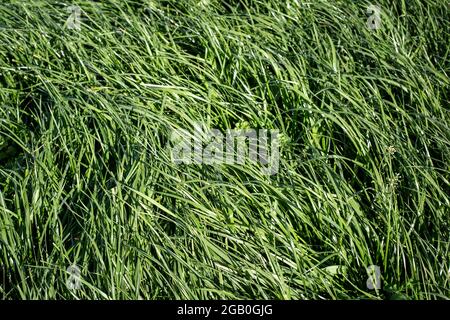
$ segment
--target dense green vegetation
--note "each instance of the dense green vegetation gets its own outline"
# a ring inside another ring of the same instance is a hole
[[[124,0],[60,2],[48,0],[0,2],[0,297],[7,299],[197,299],[228,298],[245,299],[448,299],[450,295],[450,103],[449,1],[445,0],[380,1],[382,26],[378,29],[367,28],[367,1],[242,0],[238,1],[200,0],[137,1]],[[195,121],[222,131],[235,128],[280,129],[280,166],[277,175],[263,175],[257,164],[233,165],[173,164],[169,138],[173,129],[190,129]],[[372,264],[381,267],[382,290],[368,290],[366,268]],[[79,266],[82,284],[79,290],[68,290],[68,266]],[[81,7],[81,29],[68,28],[69,4]]]

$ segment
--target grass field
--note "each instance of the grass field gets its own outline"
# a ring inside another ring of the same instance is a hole
[[[229,1],[211,0],[123,0],[62,2],[49,0],[0,2],[0,298],[7,299],[450,299],[450,43],[449,0],[350,1],[252,0]],[[172,130],[191,130],[195,122],[225,133],[229,128],[279,130],[279,169],[275,175],[263,174],[259,163],[231,164],[176,164],[170,156]],[[380,289],[370,289],[368,266],[379,266]],[[373,3],[381,8],[380,22],[366,9]]]

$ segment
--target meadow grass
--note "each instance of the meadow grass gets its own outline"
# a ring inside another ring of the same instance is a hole
[[[449,1],[438,0],[380,1],[382,28],[368,29],[366,10],[371,1],[220,0],[124,0],[59,2],[50,0],[2,1],[0,5],[0,297],[7,299],[450,299],[450,91]],[[262,175],[257,164],[233,165],[174,164],[168,151],[170,133],[175,129],[190,129],[195,121],[223,131],[235,128],[280,129],[280,167],[277,175]],[[367,266],[380,266],[382,285],[380,290],[367,289]],[[75,291],[67,287],[68,267],[75,264],[80,268],[81,286]],[[69,4],[81,7],[81,29],[68,29]]]

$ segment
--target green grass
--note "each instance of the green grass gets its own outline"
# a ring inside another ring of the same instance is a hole
[[[444,0],[377,1],[382,10],[382,29],[371,30],[366,26],[368,1],[240,0],[94,1],[3,1],[0,5],[0,297],[7,299],[450,299],[450,81],[449,2]],[[280,130],[280,171],[274,176],[262,175],[256,165],[174,165],[168,148],[171,129],[190,129],[195,121],[216,129],[257,128]],[[81,31],[64,28],[69,15],[65,7],[73,4],[82,7]],[[383,289],[368,290],[366,267],[380,265]],[[74,263],[81,269],[82,287],[78,290],[67,289],[67,268]]]

